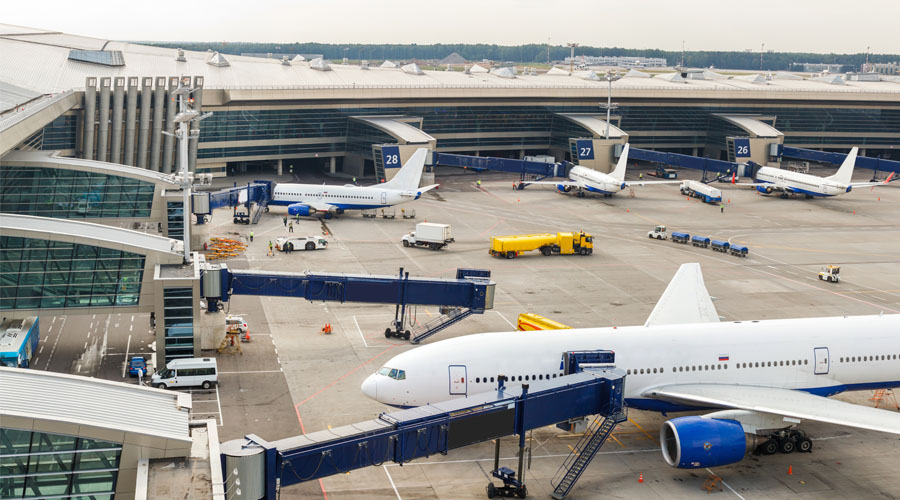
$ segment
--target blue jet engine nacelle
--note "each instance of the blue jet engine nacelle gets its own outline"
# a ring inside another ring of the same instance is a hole
[[[748,440],[741,424],[735,420],[728,420],[691,416],[676,418],[666,421],[660,430],[660,442],[664,458],[669,465],[677,468],[692,469],[720,466],[740,462],[748,451],[748,445],[753,445],[753,440]]]
[[[292,216],[308,216],[315,213],[315,209],[306,204],[300,203],[288,205],[288,214]]]

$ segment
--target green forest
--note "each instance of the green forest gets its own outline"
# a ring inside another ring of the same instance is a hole
[[[322,54],[326,59],[339,60],[346,57],[352,60],[439,60],[455,51],[468,61],[477,62],[484,59],[499,62],[546,64],[548,57],[547,46],[538,44],[512,46],[481,44],[345,44],[299,43],[198,42],[142,42],[151,45],[200,51],[213,50],[228,54],[255,53],[294,54]],[[730,51],[690,51],[685,53],[685,66],[751,70],[799,70],[792,64],[805,63],[823,63],[844,65],[843,71],[858,71],[867,59],[865,53],[849,54],[832,54],[777,52],[768,52],[763,55],[760,68],[760,52]],[[682,52],[647,49],[634,49],[584,46],[576,49],[576,56],[636,56],[665,58],[670,66],[680,64]],[[550,61],[561,61],[570,54],[570,48],[563,46],[550,46]],[[900,54],[873,54],[869,56],[869,63],[900,61]]]

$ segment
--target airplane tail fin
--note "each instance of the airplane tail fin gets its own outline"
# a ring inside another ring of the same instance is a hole
[[[377,186],[392,189],[410,191],[414,191],[418,189],[420,183],[426,157],[427,153],[427,149],[423,148],[419,148],[405,164],[400,169],[392,179]]]
[[[711,298],[705,285],[699,263],[686,263],[681,265],[657,303],[644,325],[647,326],[708,322],[719,322],[719,317]]]
[[[619,181],[624,181],[626,169],[628,158],[629,144],[625,144],[624,148],[614,170],[609,175]]]
[[[834,181],[847,185],[851,184],[852,174],[854,169],[858,151],[858,147],[854,147],[847,156],[837,172],[826,179]]]

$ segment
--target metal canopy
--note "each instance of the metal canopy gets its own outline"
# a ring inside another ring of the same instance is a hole
[[[557,116],[568,120],[575,123],[591,132],[595,138],[605,138],[606,134],[607,123],[605,119],[595,115],[587,114],[565,113],[557,113]],[[623,138],[628,136],[627,133],[614,125],[609,124],[609,134],[610,138]]]
[[[740,128],[750,134],[750,137],[769,138],[775,138],[785,135],[778,130],[760,120],[760,116],[756,115],[740,115],[718,114],[713,113],[713,116],[720,118]]]
[[[437,140],[423,131],[401,120],[407,117],[397,116],[354,116],[353,119],[363,122],[375,128],[380,130],[397,139],[400,144],[427,144]]]

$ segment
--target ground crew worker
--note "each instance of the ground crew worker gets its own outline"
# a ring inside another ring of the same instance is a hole
[[[287,216],[284,216],[283,218],[283,222],[284,226],[287,226],[288,220],[287,221]]]
[[[357,180],[355,176],[354,176],[352,180],[354,185],[358,184],[357,183]]]
[[[479,180],[481,179],[477,180],[476,184],[480,189],[481,184],[481,180]]]
[[[269,246],[269,255],[272,256],[274,255],[273,248],[273,244],[271,240],[270,240],[268,244]]]
[[[721,203],[720,206],[720,213],[724,213],[724,203]]]
[[[254,236],[254,234],[252,230],[251,230],[249,234],[250,242],[253,242]]]
[[[643,173],[641,173],[643,172],[639,173],[639,180],[642,180],[643,178]]]
[[[294,225],[293,227],[293,222],[292,220],[289,224],[289,233],[293,233]]]

